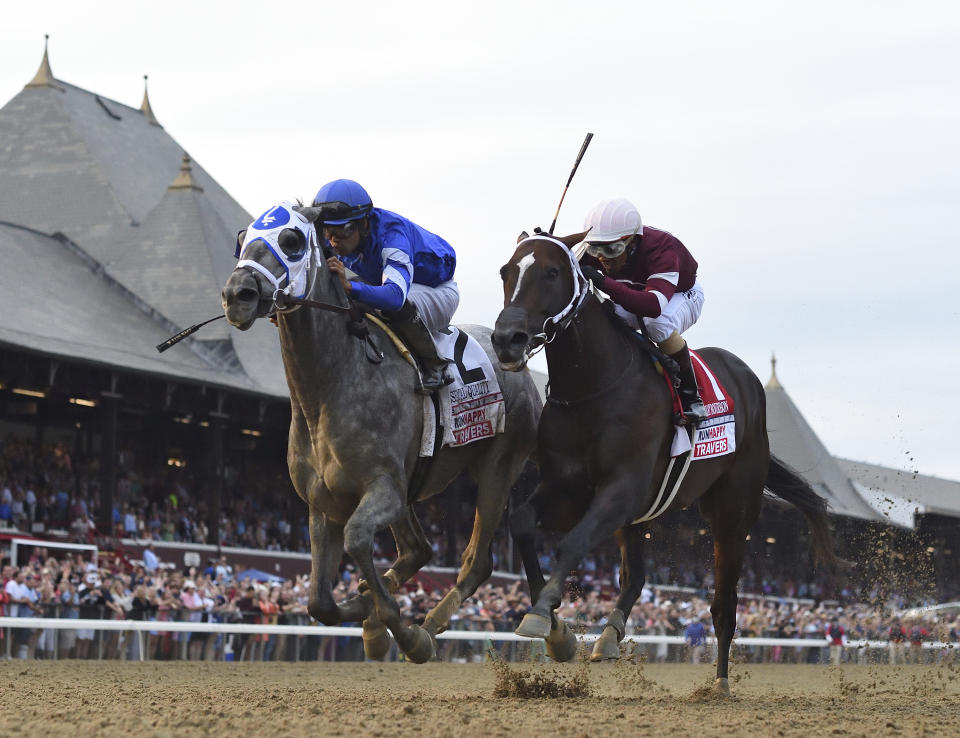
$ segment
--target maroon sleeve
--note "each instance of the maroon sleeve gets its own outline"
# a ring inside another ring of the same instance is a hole
[[[609,277],[605,277],[602,289],[620,306],[640,317],[649,317],[654,318],[659,316],[661,312],[660,304],[656,296],[647,289],[637,289],[624,282],[620,282]]]

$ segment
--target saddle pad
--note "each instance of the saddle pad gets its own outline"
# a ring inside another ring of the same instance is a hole
[[[455,381],[439,392],[440,417],[443,428],[442,446],[458,447],[503,432],[505,421],[505,404],[493,366],[487,354],[474,338],[458,328],[452,326],[445,330],[433,333],[439,355],[452,360],[447,370]],[[420,453],[421,457],[432,456],[437,445],[437,416],[431,396],[424,398],[424,426]]]
[[[701,357],[690,349],[691,362],[702,400],[709,416],[697,426],[693,442],[695,448],[693,459],[696,460],[724,455],[735,451],[735,427],[734,404],[728,393]],[[677,425],[675,429],[670,454],[672,458],[681,455],[691,450],[691,438],[687,428]],[[678,394],[669,377],[663,372],[673,404],[673,412],[679,416],[681,409],[681,402]]]
[[[704,361],[695,351],[690,350],[691,360],[702,400],[707,410],[707,418],[697,426],[694,441],[693,461],[712,458],[732,453],[735,449],[735,425],[734,404],[728,393]]]

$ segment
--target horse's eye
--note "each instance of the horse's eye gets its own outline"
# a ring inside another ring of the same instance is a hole
[[[278,240],[278,244],[287,256],[295,256],[302,253],[306,245],[304,234],[297,229],[285,229],[280,234]]]
[[[504,265],[499,271],[500,276],[502,281],[506,282],[508,275],[508,266]]]
[[[558,277],[560,272],[559,268],[555,267],[550,267],[546,269],[545,275],[548,280],[554,280]]]

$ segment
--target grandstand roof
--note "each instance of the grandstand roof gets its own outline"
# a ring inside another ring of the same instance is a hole
[[[795,470],[823,496],[827,499],[833,513],[870,521],[889,522],[887,518],[866,502],[806,421],[778,380],[775,372],[776,358],[772,362],[771,376],[765,388],[767,403],[767,423],[771,452]]]
[[[265,322],[241,333],[219,320],[162,355],[153,347],[176,330],[221,313],[219,293],[233,266],[233,248],[237,230],[253,218],[161,127],[145,93],[139,110],[55,79],[46,51],[36,76],[0,112],[0,248],[4,261],[0,304],[5,317],[0,340],[13,346],[125,368],[280,397],[288,395],[275,330]]]
[[[842,459],[837,459],[839,466],[855,483],[862,486],[867,493],[873,493],[879,498],[881,507],[889,506],[893,508],[906,507],[910,514],[934,514],[960,518],[960,482],[943,479],[907,470],[899,470],[868,463]]]

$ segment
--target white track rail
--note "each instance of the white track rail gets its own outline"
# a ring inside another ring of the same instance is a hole
[[[298,636],[341,636],[358,637],[362,635],[361,627],[309,625],[276,625],[233,623],[212,623],[173,621],[153,621],[0,617],[0,628],[53,629],[78,629],[131,632],[181,632],[235,634],[282,634]],[[448,630],[436,636],[440,640],[527,642],[531,640],[511,632],[489,631]],[[735,646],[742,647],[778,646],[792,648],[822,648],[829,645],[828,639],[799,639],[748,637],[735,639]],[[685,638],[677,636],[628,635],[623,640],[646,644],[685,644]],[[845,648],[888,648],[889,641],[851,641],[845,644]],[[922,647],[930,649],[956,648],[956,644],[944,642],[925,642]],[[601,634],[577,634],[581,642],[594,642]],[[708,643],[715,644],[715,638],[709,638]]]

